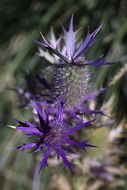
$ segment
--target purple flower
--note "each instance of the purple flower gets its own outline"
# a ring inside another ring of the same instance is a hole
[[[22,151],[33,148],[34,149],[30,152],[43,152],[43,156],[44,156],[42,160],[40,170],[46,165],[47,167],[47,162],[48,158],[51,154],[52,151],[56,153],[57,154],[57,158],[62,157],[63,160],[66,168],[67,166],[71,171],[73,173],[72,169],[72,165],[68,160],[66,156],[66,155],[74,153],[73,150],[73,146],[79,146],[85,150],[87,146],[88,147],[95,147],[92,145],[88,144],[88,140],[79,142],[81,141],[74,140],[71,135],[77,133],[77,131],[88,126],[92,126],[92,121],[88,121],[86,122],[80,121],[76,126],[72,126],[71,128],[64,122],[64,118],[63,114],[64,110],[61,102],[57,99],[57,103],[58,109],[57,114],[55,109],[53,106],[53,112],[54,114],[55,111],[56,115],[52,114],[49,114],[49,110],[48,110],[43,107],[41,107],[39,102],[35,101],[34,101],[36,108],[37,113],[36,116],[39,120],[34,124],[31,123],[26,120],[25,122],[22,122],[16,119],[15,119],[18,124],[19,125],[15,128],[20,131],[21,131],[27,135],[29,137],[34,137],[34,142],[32,142],[28,144],[24,144],[18,147],[15,148],[17,149],[21,149]]]
[[[85,40],[81,40],[79,43],[77,40],[77,36],[78,30],[74,31],[73,26],[73,17],[72,15],[70,22],[69,28],[68,32],[62,25],[63,32],[63,36],[56,40],[56,38],[51,35],[51,40],[47,41],[42,34],[43,43],[36,41],[38,44],[44,47],[52,52],[56,61],[54,65],[54,69],[52,75],[52,79],[51,86],[50,91],[51,89],[51,95],[61,99],[64,94],[66,96],[64,97],[65,103],[64,105],[67,110],[71,110],[69,109],[75,110],[77,106],[79,108],[84,102],[84,98],[85,96],[89,96],[88,92],[89,88],[89,81],[91,77],[89,69],[88,65],[89,66],[96,66],[112,64],[113,63],[104,62],[104,58],[102,57],[99,58],[95,60],[89,60],[91,61],[85,59],[84,55],[89,48],[95,43],[98,38],[96,38],[97,33],[98,33],[102,26],[102,24],[94,31],[90,34],[89,29],[88,31]]]

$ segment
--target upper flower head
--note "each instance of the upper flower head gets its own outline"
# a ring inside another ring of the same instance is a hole
[[[37,115],[36,115],[39,120],[34,124],[31,123],[26,120],[25,122],[22,122],[16,119],[15,119],[18,124],[20,124],[15,128],[20,131],[21,131],[30,137],[34,137],[34,142],[33,142],[29,144],[24,144],[18,147],[15,148],[17,149],[21,149],[24,151],[25,149],[29,149],[33,148],[34,149],[30,152],[35,152],[40,151],[44,153],[44,155],[43,160],[42,160],[40,169],[47,164],[48,157],[49,157],[52,151],[53,151],[57,154],[57,158],[61,157],[64,161],[65,167],[68,167],[72,172],[72,165],[67,159],[66,154],[69,154],[74,153],[70,146],[79,146],[84,149],[87,147],[95,147],[92,145],[88,144],[88,140],[80,142],[76,140],[72,139],[72,134],[75,134],[78,130],[87,126],[92,125],[91,123],[92,121],[83,122],[81,121],[77,126],[73,126],[70,128],[65,124],[63,114],[63,110],[62,103],[57,99],[58,110],[55,116],[55,118],[53,114],[49,114],[49,111],[44,109],[44,107],[41,107],[39,103],[35,100],[36,112],[37,110]],[[55,113],[55,108],[53,108],[53,109]]]
[[[90,65],[95,66],[111,64],[113,63],[103,62],[103,59],[105,59],[101,57],[95,60],[87,61],[83,56],[83,55],[93,44],[99,38],[96,38],[97,33],[98,33],[102,26],[102,24],[93,32],[90,35],[89,29],[88,31],[85,40],[78,42],[76,37],[78,32],[78,30],[74,31],[73,28],[73,17],[72,15],[70,22],[69,29],[67,32],[63,26],[62,25],[63,33],[64,44],[61,48],[60,43],[62,39],[61,37],[57,40],[52,36],[50,43],[46,40],[42,34],[41,34],[43,41],[43,43],[36,41],[37,43],[51,51],[53,54],[57,55],[59,59],[57,59],[57,64],[66,64],[71,63],[79,65]]]

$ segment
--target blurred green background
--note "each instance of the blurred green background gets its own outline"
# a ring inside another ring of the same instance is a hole
[[[87,53],[87,57],[91,59],[95,59],[101,55],[106,55],[106,60],[115,62],[116,64],[112,66],[101,67],[93,69],[93,73],[91,81],[91,87],[93,90],[98,88],[102,85],[105,86],[109,85],[110,87],[104,95],[99,97],[96,101],[97,107],[104,107],[107,114],[109,113],[113,118],[114,120],[107,132],[99,131],[95,135],[97,140],[97,135],[102,136],[101,142],[105,135],[108,136],[112,127],[116,128],[122,126],[123,133],[126,135],[127,122],[127,0],[53,0],[39,0],[1,0],[0,3],[0,190],[43,190],[47,189],[72,190],[101,190],[101,185],[95,187],[91,186],[94,181],[96,185],[98,180],[94,178],[89,183],[90,185],[86,187],[84,183],[85,175],[78,167],[77,178],[71,176],[68,171],[62,169],[62,167],[58,168],[57,164],[49,169],[44,167],[40,177],[38,174],[38,159],[37,155],[31,155],[26,152],[22,153],[9,148],[20,144],[20,143],[27,138],[20,133],[16,132],[12,129],[8,128],[8,124],[13,126],[14,122],[11,118],[11,114],[20,119],[24,119],[24,116],[29,117],[28,111],[19,108],[19,99],[17,94],[13,91],[7,89],[24,85],[23,72],[31,72],[35,74],[40,72],[44,67],[50,65],[45,60],[37,55],[38,47],[32,39],[41,40],[40,31],[47,37],[49,36],[49,32],[52,26],[53,27],[58,38],[62,31],[60,24],[63,24],[67,29],[71,15],[74,14],[74,28],[76,29],[80,27],[79,37],[84,38],[86,34],[88,26],[89,26],[91,32],[99,26],[103,22],[103,26],[98,35],[102,37]],[[118,184],[118,186],[108,186],[109,183],[99,179],[104,184],[106,189],[119,189],[124,190],[127,188],[126,173],[118,178],[124,182]],[[124,140],[117,142],[122,146],[126,146],[127,144],[126,136],[124,136]],[[124,160],[119,163],[126,168],[126,155]],[[100,120],[100,125],[105,121]],[[77,159],[78,166],[81,164]],[[103,148],[104,153],[107,148]],[[126,148],[124,153],[127,152]]]

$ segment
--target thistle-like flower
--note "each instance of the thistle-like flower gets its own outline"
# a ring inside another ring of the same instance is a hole
[[[33,139],[35,140],[28,144],[24,144],[15,148],[23,150],[28,149],[34,149],[30,152],[39,152],[43,153],[43,158],[41,164],[40,171],[47,163],[48,158],[53,152],[57,154],[57,158],[62,157],[66,168],[67,166],[72,172],[72,164],[68,161],[67,156],[69,154],[74,154],[73,146],[79,146],[84,149],[87,147],[95,147],[92,145],[88,144],[88,140],[86,141],[78,141],[74,139],[74,134],[78,132],[81,128],[85,128],[87,126],[92,126],[92,122],[97,118],[88,121],[86,116],[84,119],[84,115],[89,115],[98,114],[105,115],[102,111],[96,110],[91,110],[85,106],[89,100],[93,99],[106,89],[101,87],[100,89],[92,93],[88,93],[88,89],[90,77],[90,74],[88,66],[97,66],[111,64],[113,63],[104,62],[102,57],[92,61],[88,61],[83,55],[92,45],[98,38],[94,38],[102,26],[102,23],[91,35],[88,30],[88,32],[85,40],[78,42],[76,36],[78,32],[73,30],[73,15],[70,22],[69,30],[67,32],[62,25],[64,35],[57,40],[56,40],[53,34],[49,44],[42,34],[43,43],[36,41],[39,44],[47,49],[54,54],[54,58],[50,57],[51,62],[54,63],[54,69],[52,73],[52,79],[51,84],[45,80],[45,75],[42,77],[36,75],[35,80],[32,79],[32,85],[34,81],[36,89],[32,91],[26,91],[19,89],[16,90],[20,95],[25,97],[27,105],[33,109],[35,106],[36,114],[34,118],[35,124],[28,122],[29,121],[22,122],[16,119],[15,119],[18,124],[16,129],[21,131]],[[40,56],[49,55],[44,53],[44,51],[40,49]],[[36,98],[36,102],[32,100],[33,94]],[[64,44],[60,42],[64,39]],[[43,87],[47,88],[43,92]],[[31,80],[29,76],[26,77]],[[40,84],[44,86],[41,88]]]
[[[15,119],[18,124],[20,124],[15,128],[20,131],[21,131],[30,137],[34,137],[34,142],[28,144],[24,144],[18,147],[15,148],[17,149],[21,149],[22,151],[33,148],[34,149],[30,152],[38,152],[38,151],[43,153],[43,161],[42,159],[40,170],[47,164],[48,157],[49,157],[52,151],[53,151],[57,154],[57,158],[62,157],[63,160],[66,168],[67,166],[71,171],[73,173],[72,169],[72,165],[68,160],[66,156],[66,155],[75,153],[71,147],[75,146],[79,146],[85,150],[87,146],[88,147],[95,147],[95,146],[88,144],[88,140],[79,142],[80,141],[74,140],[71,135],[77,133],[77,131],[88,126],[92,126],[92,121],[89,121],[85,122],[81,121],[78,125],[70,127],[66,125],[64,121],[63,112],[64,112],[63,107],[61,102],[57,99],[58,106],[58,110],[55,117],[52,113],[56,112],[55,108],[54,107],[50,108],[53,112],[49,114],[50,111],[47,108],[45,111],[44,107],[41,107],[39,102],[35,101],[33,102],[35,103],[38,121],[34,124],[31,123],[26,120],[25,122],[22,122],[16,119]],[[42,101],[41,104],[42,106]]]
[[[63,36],[56,40],[55,37],[51,36],[52,37],[50,41],[50,43],[46,40],[42,34],[43,43],[36,41],[39,45],[40,45],[51,51],[55,56],[56,63],[55,64],[54,72],[53,72],[51,88],[52,94],[60,99],[63,95],[64,94],[65,105],[66,109],[74,109],[79,106],[84,102],[84,96],[88,94],[88,88],[89,84],[90,74],[88,66],[97,66],[111,64],[113,63],[103,62],[104,58],[101,57],[95,60],[88,61],[83,55],[93,44],[98,38],[95,37],[98,32],[101,28],[102,24],[92,33],[90,34],[88,29],[88,31],[86,37],[84,41],[77,42],[77,40],[76,36],[78,32],[73,30],[73,17],[72,15],[70,22],[69,30],[67,32],[63,26],[62,25],[63,32]],[[61,48],[61,44],[62,39],[64,40],[64,44]]]

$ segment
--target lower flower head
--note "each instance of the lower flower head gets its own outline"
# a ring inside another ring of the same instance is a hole
[[[67,126],[64,121],[63,112],[64,111],[61,103],[57,98],[57,102],[58,110],[55,116],[51,114],[48,113],[48,110],[46,110],[42,107],[41,107],[39,102],[35,101],[34,101],[36,108],[38,121],[34,124],[31,123],[26,120],[25,122],[22,122],[16,119],[15,119],[18,124],[20,124],[15,128],[20,131],[21,131],[27,135],[29,137],[34,137],[34,142],[33,142],[29,144],[24,144],[18,147],[16,147],[16,149],[20,149],[23,151],[27,149],[32,149],[31,153],[32,152],[43,152],[44,157],[43,158],[41,164],[40,171],[47,163],[48,157],[50,156],[52,151],[56,153],[57,154],[57,158],[62,157],[62,158],[64,162],[66,168],[67,166],[73,173],[72,169],[72,165],[68,160],[66,156],[73,153],[73,146],[79,146],[84,149],[87,147],[95,147],[92,145],[88,144],[88,140],[80,142],[72,138],[72,134],[76,134],[78,130],[87,126],[92,125],[91,123],[92,121],[83,122],[81,121],[78,125],[70,127]],[[57,108],[53,107],[54,111],[55,112]]]

